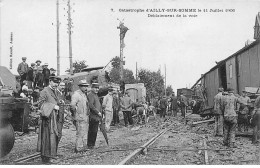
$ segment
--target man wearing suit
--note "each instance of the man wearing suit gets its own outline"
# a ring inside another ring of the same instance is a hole
[[[56,158],[57,154],[58,143],[61,137],[61,131],[59,128],[58,124],[59,118],[61,111],[59,106],[60,102],[59,97],[57,90],[57,87],[61,80],[60,78],[56,77],[51,77],[50,79],[50,83],[48,87],[46,87],[41,91],[40,96],[38,103],[41,110],[41,115],[38,138],[37,147],[37,152],[41,152],[41,156],[43,163],[47,163],[49,162],[51,158]]]
[[[101,121],[102,113],[102,107],[98,97],[97,94],[99,90],[99,84],[97,83],[92,83],[92,87],[91,85],[92,90],[87,95],[88,100],[89,104],[89,105],[90,110],[89,121],[88,140],[87,145],[89,149],[93,149],[95,145],[98,129],[100,119]]]
[[[22,61],[24,62],[21,62],[18,66],[17,71],[19,74],[21,78],[20,80],[21,88],[23,85],[23,81],[26,80],[27,74],[29,67],[27,63],[26,62],[27,57],[26,59],[26,57],[22,57]]]

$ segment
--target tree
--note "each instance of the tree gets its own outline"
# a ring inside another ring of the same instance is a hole
[[[111,82],[115,83],[120,84],[120,72],[119,74],[120,68],[120,58],[117,56],[113,58],[112,59],[111,63],[113,68],[111,70],[109,74],[110,78],[111,78]],[[127,69],[123,69],[123,78],[124,76],[123,80],[126,84],[135,83],[136,81],[133,74],[132,70]]]
[[[123,69],[123,77],[124,75],[123,81],[127,84],[135,83],[136,81],[135,79],[132,71],[128,69]],[[109,74],[110,78],[111,78],[111,82],[115,83],[120,84],[120,76],[119,69],[115,68],[112,68]]]
[[[88,67],[88,65],[86,65],[86,61],[82,60],[83,61],[75,61],[73,64],[73,73],[77,73],[82,71],[81,70]],[[68,69],[64,72],[70,72],[70,69]]]
[[[166,96],[168,96],[172,95],[173,91],[171,84],[170,86],[169,84],[166,88]]]
[[[112,59],[111,63],[113,68],[115,68],[119,69],[120,67],[120,57],[117,56],[113,58]]]
[[[156,96],[163,95],[164,93],[164,79],[159,70],[156,72],[144,69],[140,69],[138,76],[139,76],[139,82],[144,83],[144,85],[145,85],[148,97],[151,98]]]

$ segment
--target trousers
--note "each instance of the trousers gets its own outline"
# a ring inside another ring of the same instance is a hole
[[[113,122],[114,124],[118,124],[119,122],[119,110],[118,110],[114,108],[113,111]]]
[[[166,108],[161,108],[160,114],[160,118],[163,118],[161,117],[165,118],[166,112]]]
[[[222,136],[223,134],[223,115],[216,115],[215,118],[215,125],[214,134],[217,135]]]
[[[87,147],[88,133],[88,129],[89,127],[88,122],[84,121],[76,121],[76,142],[75,146],[76,150],[80,151],[81,150]]]
[[[132,125],[133,123],[133,121],[131,111],[123,111],[124,120],[125,124],[125,126],[128,126],[128,124]]]
[[[237,117],[235,116],[224,116],[224,144],[226,144],[230,145],[235,142],[235,134],[237,122]]]
[[[87,146],[90,147],[94,147],[95,145],[97,135],[99,123],[99,121],[90,118],[89,121],[89,128],[88,133]]]
[[[107,111],[106,109],[105,114],[105,123],[106,131],[109,131],[111,122],[112,122],[113,116],[113,112],[111,111]]]

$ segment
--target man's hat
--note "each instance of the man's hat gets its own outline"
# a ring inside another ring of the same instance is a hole
[[[26,60],[27,58],[26,57],[22,57],[22,60]]]
[[[48,66],[48,63],[45,63],[44,66]]]
[[[221,87],[219,88],[218,89],[219,92],[223,92],[225,90]]]
[[[35,64],[36,63],[31,63],[31,66],[34,66]]]
[[[50,75],[49,80],[55,82],[53,83],[57,83],[61,82],[61,78],[56,76],[51,76]]]
[[[37,60],[36,63],[38,62],[42,63],[41,62],[40,60]]]
[[[108,88],[109,93],[110,92],[113,92],[114,91],[112,87]]]
[[[97,83],[92,83],[92,88],[99,88],[99,84]]]
[[[225,91],[229,92],[233,92],[235,90],[231,88],[227,88],[228,89]]]
[[[244,90],[241,91],[244,93],[246,93],[246,91]]]
[[[80,80],[78,86],[89,86],[89,85],[86,80]]]

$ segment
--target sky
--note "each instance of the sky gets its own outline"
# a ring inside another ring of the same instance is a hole
[[[140,1],[134,0],[71,0],[72,12],[73,31],[72,36],[72,55],[73,61],[80,61],[85,60],[88,67],[100,66],[104,66],[114,57],[120,55],[119,29],[116,28],[119,24],[119,20],[123,21],[125,26],[129,28],[124,39],[125,43],[124,54],[125,68],[131,69],[135,74],[137,61],[137,69],[141,68],[156,71],[159,69],[164,76],[166,66],[166,84],[171,85],[174,90],[185,87],[190,87],[199,79],[201,75],[209,70],[216,65],[215,61],[223,60],[237,51],[244,47],[247,40],[253,41],[255,18],[260,9],[260,0],[173,0],[144,0]],[[27,63],[32,63],[39,59],[44,63],[48,63],[50,68],[57,69],[56,4],[56,0],[2,0],[0,7],[0,47],[1,65],[10,68],[10,47],[12,46],[12,67],[11,72],[18,74],[16,70],[18,65],[21,61],[21,57],[27,57]],[[67,31],[67,0],[60,0],[59,14],[60,24],[60,40],[61,74],[65,74],[65,70],[69,68],[69,37]],[[174,15],[174,17],[148,17],[149,14],[160,15]],[[133,12],[123,12],[125,9],[133,9]],[[13,34],[13,39],[12,44],[10,42],[11,31]],[[181,9],[192,9],[192,11],[185,12]],[[189,15],[198,15],[195,17],[189,17]],[[135,9],[144,10],[143,12],[138,11]],[[211,12],[214,10],[219,12]]]

